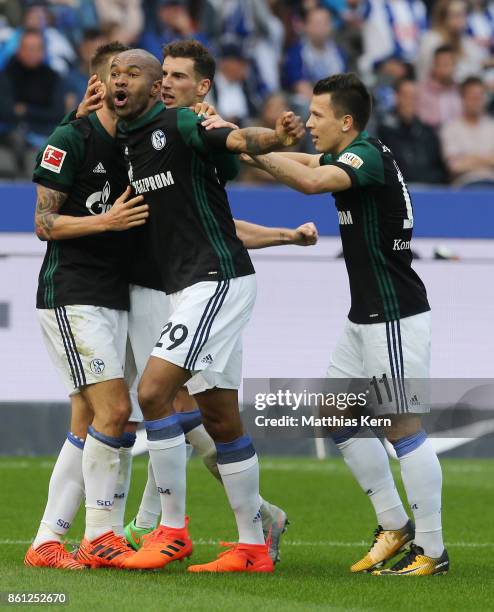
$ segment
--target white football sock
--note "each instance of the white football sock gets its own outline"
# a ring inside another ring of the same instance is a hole
[[[229,443],[216,443],[218,462],[218,467],[225,490],[232,509],[235,515],[239,536],[239,542],[247,544],[264,544],[264,537],[262,529],[262,521],[260,509],[261,501],[259,493],[259,468],[258,459],[249,435],[245,435]]]
[[[262,519],[260,513],[259,480],[259,466],[256,454],[250,459],[234,463],[218,464],[219,470],[230,505],[235,515],[238,531],[238,542],[248,544],[264,544],[264,538],[262,527]]]
[[[161,525],[178,529],[184,528],[185,523],[186,471],[186,450],[185,437],[177,414],[173,414],[167,417],[152,421],[146,421],[145,425],[147,433],[149,454],[152,462],[152,468],[161,502]]]
[[[408,499],[415,521],[415,536],[414,543],[423,549],[425,555],[435,558],[440,557],[444,550],[441,517],[441,505],[442,471],[437,455],[425,433],[425,431],[395,442],[394,446],[399,458],[402,478]]]
[[[186,438],[203,461],[207,468],[215,478],[221,482],[221,477],[218,469],[217,462],[216,448],[213,440],[204,427],[205,426],[201,424],[186,433]]]
[[[82,460],[84,441],[70,433],[62,447],[52,472],[49,485],[47,502],[42,520],[37,534],[33,544],[35,548],[46,541],[61,541],[61,537],[67,533],[77,513],[84,495],[84,484],[82,472]]]
[[[409,520],[397,491],[390,468],[388,456],[382,443],[375,436],[369,437],[363,437],[357,436],[336,444],[343,456],[345,462],[363,490],[368,496],[375,510],[378,524],[385,530],[395,530],[403,527]]]
[[[153,472],[152,462],[150,458],[148,461],[148,476],[138,512],[135,521],[136,526],[140,528],[155,528],[159,520],[161,513],[161,502]]]
[[[119,468],[119,455],[120,439],[101,434],[90,427],[83,451],[82,467],[86,496],[86,526],[85,537],[91,541],[112,529],[112,519],[111,510],[113,506]]]
[[[130,486],[132,467],[132,447],[120,447],[119,452],[119,472],[114,497],[114,502],[111,514],[112,530],[118,535],[124,535],[124,518],[127,499]]]

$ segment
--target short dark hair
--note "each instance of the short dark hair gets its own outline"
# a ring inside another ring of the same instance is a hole
[[[313,91],[314,95],[319,95],[327,93],[331,94],[331,104],[334,108],[336,113],[341,115],[348,114],[352,116],[355,128],[361,131],[366,127],[370,117],[372,106],[372,101],[371,96],[366,87],[356,74],[352,73],[342,73],[333,75],[324,79],[319,80],[315,85]]]
[[[98,47],[91,59],[90,64],[90,70],[91,74],[95,73],[99,74],[100,71],[108,61],[110,57],[115,56],[132,48],[118,41],[111,41],[111,42]]]
[[[433,55],[434,59],[438,56],[442,54],[455,54],[456,52],[453,46],[452,46],[448,44],[444,44],[436,48]]]
[[[469,76],[461,82],[460,87],[460,92],[462,96],[463,96],[466,90],[467,89],[472,86],[480,86],[484,88],[485,88],[485,84],[484,82],[480,77],[476,76]]]
[[[189,58],[193,60],[195,72],[203,78],[207,78],[212,82],[215,75],[216,63],[213,57],[207,48],[198,41],[191,39],[171,42],[163,47],[163,60],[168,56],[175,58]]]

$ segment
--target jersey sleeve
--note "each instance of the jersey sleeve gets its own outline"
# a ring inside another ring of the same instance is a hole
[[[236,178],[240,170],[240,162],[237,154],[226,152],[217,152],[213,154],[212,158],[217,170],[219,179],[221,183],[225,183]]]
[[[385,181],[384,176],[384,166],[380,152],[371,143],[358,143],[353,146],[351,145],[343,152],[335,157],[329,154],[321,156],[320,161],[320,165],[333,165],[338,167],[345,171],[350,177],[352,184],[352,188],[357,189],[374,186],[383,185]]]
[[[202,153],[227,152],[226,140],[232,129],[228,128],[220,128],[207,131],[201,126],[202,118],[188,108],[180,108],[177,112],[177,123],[178,129],[184,141],[190,146]]]
[[[66,125],[73,121],[77,119],[77,109],[74,109],[66,114],[63,118],[59,125],[61,126]]]
[[[56,128],[48,139],[46,144],[38,153],[33,177],[33,181],[49,188],[67,193],[71,190],[77,173],[84,161],[84,141],[81,134],[70,125],[64,125]]]

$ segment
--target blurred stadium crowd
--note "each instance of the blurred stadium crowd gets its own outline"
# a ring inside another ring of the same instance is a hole
[[[98,46],[114,39],[149,50],[160,58],[162,45],[179,38],[196,38],[208,46],[218,60],[217,73],[209,99],[222,116],[240,125],[255,124],[271,127],[281,111],[289,107],[306,116],[314,82],[330,74],[350,70],[357,72],[374,93],[375,111],[370,131],[391,147],[408,182],[432,184],[452,183],[459,186],[494,186],[494,0],[64,0],[0,0],[0,175],[4,178],[30,177],[32,154],[44,141],[66,112],[74,108],[85,92],[90,57]],[[242,180],[267,181],[266,175],[246,169]],[[312,151],[309,137],[302,146],[304,150]]]

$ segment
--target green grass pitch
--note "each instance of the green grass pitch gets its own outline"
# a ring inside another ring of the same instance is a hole
[[[494,552],[494,460],[443,460],[444,478],[444,527],[452,568],[449,575],[423,578],[378,578],[367,575],[350,575],[348,568],[367,549],[375,524],[369,502],[352,479],[342,461],[335,459],[320,462],[313,459],[266,459],[262,461],[262,495],[287,510],[291,522],[282,550],[282,560],[273,575],[187,575],[185,564],[176,563],[161,571],[152,573],[97,570],[75,573],[25,568],[22,564],[23,556],[36,529],[42,513],[53,459],[0,458],[0,478],[2,495],[0,531],[0,591],[49,592],[67,592],[69,605],[44,607],[79,610],[194,611],[273,611],[277,612],[339,610],[494,610],[493,564]],[[191,460],[188,470],[188,507],[191,534],[195,542],[193,562],[210,561],[219,550],[216,541],[235,539],[234,522],[223,491],[196,458]],[[146,475],[146,460],[140,457],[135,462],[127,515],[130,519],[136,509]],[[72,542],[82,536],[82,517],[80,513],[69,535]]]

